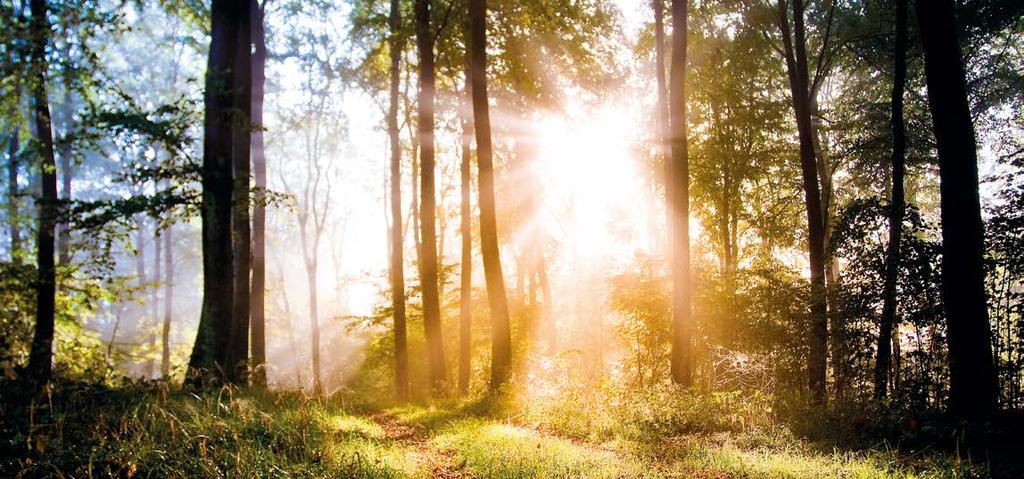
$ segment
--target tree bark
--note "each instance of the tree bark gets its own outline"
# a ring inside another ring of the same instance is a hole
[[[687,65],[687,0],[672,0],[672,58],[670,76],[670,124],[671,160],[670,173],[666,185],[666,197],[670,213],[669,222],[671,234],[670,242],[672,255],[671,266],[673,281],[672,305],[673,327],[671,362],[672,379],[675,383],[685,386],[692,385],[692,342],[693,328],[691,312],[690,250],[689,237],[689,181],[685,77]]]
[[[391,0],[389,20],[390,34],[390,66],[389,75],[390,98],[387,122],[391,154],[390,161],[390,203],[392,219],[390,238],[392,248],[390,261],[392,306],[393,310],[396,395],[401,402],[409,399],[409,388],[407,338],[404,264],[404,250],[401,195],[401,147],[398,120],[401,54],[403,46],[400,5],[399,0]]]
[[[151,331],[151,344],[154,350],[158,347],[158,336],[156,326],[159,322],[160,303],[159,298],[159,294],[161,285],[162,267],[162,246],[160,225],[154,221],[153,252],[154,250],[154,282],[151,297],[151,315],[153,323]],[[154,379],[156,371],[156,359],[150,354],[147,363],[147,379]]]
[[[309,291],[309,302],[310,330],[312,371],[314,383],[314,394],[318,396],[323,395],[324,391],[322,384],[321,373],[320,344],[320,332],[318,318],[317,272],[318,256],[314,250],[313,256],[306,263],[307,280]]]
[[[441,327],[438,281],[437,248],[435,225],[435,198],[434,105],[435,75],[434,69],[433,34],[431,27],[431,0],[417,0],[415,4],[416,36],[419,58],[419,91],[417,115],[420,142],[421,184],[421,202],[420,207],[421,225],[421,263],[420,274],[423,308],[423,315],[431,388],[436,389],[443,388],[446,376]]]
[[[165,290],[163,322],[162,328],[161,339],[162,354],[161,357],[161,376],[165,379],[169,379],[170,371],[170,333],[171,329],[174,285],[173,254],[172,242],[173,226],[168,226],[163,235],[165,255],[164,256],[164,272],[165,276],[164,283]]]
[[[18,186],[20,142],[20,128],[14,127],[8,145],[8,161],[7,165],[8,187],[7,219],[9,228],[11,264],[20,264],[21,234],[19,215],[19,191]]]
[[[470,117],[472,108],[470,76],[467,68],[462,106],[460,110],[461,142],[461,162],[460,167],[461,189],[460,213],[461,257],[460,288],[460,320],[459,324],[460,340],[458,379],[458,388],[461,394],[468,394],[471,368],[472,284],[472,247],[471,224],[471,157],[472,126]]]
[[[810,316],[808,335],[808,385],[815,403],[825,402],[825,390],[827,359],[827,326],[824,260],[824,224],[810,113],[803,0],[793,0],[792,6],[794,18],[793,40],[790,36],[790,29],[785,0],[780,0],[778,7],[778,19],[785,50],[787,71],[791,89],[792,102],[798,128],[800,159],[808,227],[808,241],[811,295]]]
[[[227,352],[234,308],[233,253],[231,235],[231,212],[234,184],[232,173],[233,143],[232,111],[235,104],[233,68],[238,47],[239,23],[242,12],[237,2],[214,0],[211,7],[211,39],[206,76],[203,161],[201,169],[202,201],[203,303],[197,336],[189,362],[188,383],[199,388],[212,380],[219,381],[224,379]]]
[[[62,53],[66,62],[64,67],[66,71],[63,76],[63,103],[61,107],[63,119],[63,140],[59,145],[59,155],[61,179],[61,199],[64,203],[71,201],[73,171],[72,160],[72,148],[71,139],[74,126],[73,116],[72,75],[69,71],[71,67],[70,53],[66,47]],[[58,265],[69,265],[72,256],[70,246],[71,239],[70,228],[66,220],[58,222],[57,249]]]
[[[267,172],[263,128],[263,109],[265,86],[265,70],[267,55],[264,20],[267,1],[252,0],[252,38],[254,45],[252,60],[252,105],[251,110],[253,130],[251,150],[255,188],[255,199],[252,222],[252,254],[250,294],[252,383],[258,387],[265,387],[267,383],[266,364],[265,306],[266,284],[266,256],[265,249]]]
[[[900,255],[902,224],[905,211],[905,199],[904,186],[906,139],[904,116],[904,96],[906,77],[907,13],[907,0],[896,0],[893,84],[891,96],[891,126],[893,138],[893,147],[891,159],[891,194],[888,237],[883,292],[883,308],[880,322],[876,361],[874,372],[874,395],[876,399],[886,398],[889,378],[894,325],[896,321],[897,297],[897,277],[901,259]]]
[[[236,55],[234,60],[235,88],[233,132],[233,163],[232,234],[234,294],[230,342],[226,363],[230,382],[238,384],[247,384],[248,372],[250,309],[250,282],[252,245],[251,240],[250,207],[252,78],[252,22],[251,17],[252,1],[242,0],[239,4],[240,13]]]
[[[950,410],[954,416],[964,419],[984,419],[996,409],[997,387],[991,347],[991,336],[984,285],[984,234],[978,187],[977,145],[967,95],[964,66],[962,62],[953,2],[949,0],[935,0],[917,4],[915,9],[923,43],[929,107],[931,111],[939,159],[942,247],[942,298],[947,320],[950,370]]]
[[[56,283],[54,258],[55,248],[54,233],[58,210],[56,169],[51,119],[46,89],[47,67],[45,53],[50,35],[50,27],[47,15],[47,5],[45,0],[31,0],[32,59],[32,104],[37,137],[40,145],[41,194],[38,205],[37,252],[38,277],[36,284],[36,321],[29,359],[29,372],[37,388],[43,388],[50,379],[52,372],[52,349],[54,336]]]
[[[478,202],[480,210],[480,238],[492,327],[492,356],[490,388],[495,391],[508,381],[511,369],[511,340],[508,305],[501,265],[497,233],[491,136],[486,73],[487,58],[486,53],[486,18],[487,0],[469,0],[469,50],[470,76],[478,166]]]

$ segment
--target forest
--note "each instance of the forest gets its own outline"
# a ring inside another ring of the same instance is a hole
[[[352,477],[519,478],[921,478],[1024,477],[1024,1],[997,0],[0,0],[0,463],[0,478]]]

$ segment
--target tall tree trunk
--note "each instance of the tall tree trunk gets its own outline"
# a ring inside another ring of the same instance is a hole
[[[461,161],[460,168],[461,188],[460,211],[461,257],[460,288],[460,320],[459,324],[460,340],[458,379],[458,387],[461,394],[468,394],[471,368],[472,284],[472,247],[471,224],[471,149],[472,135],[471,110],[472,106],[470,77],[467,63],[467,68],[462,106],[460,110],[461,142]]]
[[[265,249],[267,172],[263,128],[263,107],[265,87],[265,70],[267,55],[264,20],[265,16],[266,0],[261,3],[257,0],[252,0],[251,10],[252,16],[251,29],[254,46],[252,58],[252,141],[251,150],[255,188],[255,202],[252,221],[252,254],[250,295],[252,381],[255,386],[265,387],[267,383],[266,364],[265,305],[266,283],[266,256]]]
[[[160,227],[158,223],[154,222],[154,235],[153,239],[154,263],[154,282],[151,297],[151,315],[153,323],[151,327],[151,343],[154,353],[158,346],[158,337],[156,325],[159,324],[160,310],[159,291],[160,293],[162,270],[162,245]],[[147,363],[147,370],[146,375],[147,379],[151,379],[155,378],[156,368],[156,359],[150,354]]]
[[[390,161],[390,202],[392,221],[390,234],[391,250],[390,266],[391,274],[391,290],[394,326],[395,384],[397,398],[402,401],[409,400],[409,390],[405,289],[404,260],[404,250],[401,195],[401,144],[399,136],[398,114],[399,106],[400,67],[403,44],[400,5],[399,0],[391,0],[389,20],[390,34],[390,68],[389,72],[390,90],[389,108],[387,121],[391,154]]]
[[[421,261],[420,275],[423,306],[423,316],[431,387],[437,389],[442,387],[446,379],[446,372],[442,339],[438,283],[437,248],[435,225],[435,192],[434,175],[435,171],[434,144],[434,96],[435,82],[433,40],[430,18],[431,14],[431,0],[415,0],[416,37],[419,56],[419,91],[417,115],[420,142],[421,182]]]
[[[782,35],[793,106],[797,124],[800,147],[800,159],[808,226],[808,242],[811,292],[810,321],[808,335],[808,385],[815,402],[821,403],[825,401],[825,390],[827,359],[827,323],[825,286],[824,225],[810,112],[803,0],[792,0],[794,23],[792,40],[785,0],[780,0],[778,7],[778,21]]]
[[[73,173],[71,136],[74,128],[73,111],[72,81],[71,62],[69,48],[65,47],[62,52],[65,62],[63,79],[63,103],[61,107],[63,119],[63,139],[59,144],[59,155],[61,179],[61,200],[68,203],[71,199]],[[70,235],[70,228],[67,221],[59,221],[57,228],[57,256],[59,265],[67,265],[71,262]]]
[[[544,303],[542,312],[546,329],[547,347],[549,356],[557,354],[557,332],[556,317],[553,310],[553,300],[543,255],[541,255],[541,262],[539,266],[539,279],[543,295],[543,299]]]
[[[983,263],[984,242],[978,185],[977,147],[967,94],[964,67],[961,57],[954,3],[950,0],[936,0],[918,3],[915,9],[923,43],[929,104],[939,156],[942,236],[942,298],[947,319],[950,369],[950,410],[956,417],[967,419],[984,418],[996,409],[997,389],[991,346],[991,336],[986,300]]]
[[[164,272],[165,276],[164,283],[165,290],[163,322],[161,336],[161,376],[165,379],[169,379],[170,371],[170,334],[171,328],[174,285],[173,254],[172,242],[173,226],[168,226],[163,235],[165,255],[164,256]]]
[[[31,0],[32,59],[32,103],[37,136],[40,146],[41,194],[38,205],[37,260],[38,277],[36,284],[36,320],[29,361],[30,374],[37,387],[43,387],[50,379],[52,371],[52,349],[54,336],[56,283],[54,257],[54,233],[58,210],[56,168],[51,120],[46,89],[47,67],[45,53],[50,35],[50,27],[47,15],[47,5],[45,0]]]
[[[666,194],[671,175],[671,162],[669,158],[671,154],[668,135],[669,110],[665,74],[665,48],[664,15],[664,0],[652,0],[652,6],[654,10],[655,26],[655,47],[656,69],[655,73],[657,93],[657,101],[655,115],[655,123],[657,128],[656,137],[656,151],[661,162],[665,176]],[[666,221],[670,221],[672,214],[670,209],[667,213]]]
[[[224,379],[226,354],[229,346],[234,301],[233,254],[231,236],[231,212],[234,184],[232,173],[233,145],[232,111],[235,104],[233,68],[237,51],[241,12],[238,3],[225,0],[213,0],[211,8],[211,38],[206,76],[203,161],[201,169],[202,201],[203,303],[197,335],[190,359],[187,380],[193,386],[202,386],[212,379]]]
[[[318,317],[317,270],[318,256],[315,250],[312,257],[306,261],[306,268],[309,293],[310,335],[311,343],[311,352],[312,372],[314,383],[314,395],[321,396],[324,392],[321,377],[320,338],[320,331]]]
[[[693,328],[691,312],[690,252],[689,235],[689,181],[685,76],[687,65],[687,0],[672,0],[672,59],[670,77],[670,123],[671,159],[670,174],[666,183],[666,197],[668,205],[671,236],[671,266],[673,281],[672,305],[673,329],[671,364],[672,380],[686,387],[692,385],[692,342]]]
[[[469,0],[469,55],[471,92],[473,107],[475,136],[477,148],[479,209],[480,213],[480,238],[492,327],[492,357],[490,389],[495,390],[507,382],[511,368],[511,339],[508,306],[500,259],[500,251],[497,237],[496,210],[494,194],[494,180],[486,71],[486,18],[487,0]]]
[[[19,213],[20,193],[18,188],[20,141],[20,128],[14,127],[8,145],[8,158],[7,166],[8,188],[7,219],[9,228],[11,263],[20,264],[21,236]]]
[[[876,361],[874,372],[874,395],[876,399],[886,398],[889,377],[894,325],[896,320],[897,298],[897,276],[900,263],[901,230],[905,209],[904,179],[905,166],[906,136],[904,118],[904,95],[906,78],[907,10],[907,0],[896,0],[893,84],[891,98],[891,126],[893,138],[890,209],[888,239],[883,294],[883,308],[880,322]]]
[[[249,334],[250,318],[250,282],[252,245],[251,240],[250,209],[251,142],[252,122],[251,118],[252,102],[252,22],[251,17],[252,1],[242,0],[239,4],[240,14],[236,56],[234,60],[235,88],[235,111],[233,141],[233,165],[232,234],[234,295],[230,344],[226,361],[230,381],[237,384],[246,384],[248,379]]]

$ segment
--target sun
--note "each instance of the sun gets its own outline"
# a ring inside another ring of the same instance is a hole
[[[600,261],[612,256],[625,254],[627,258],[636,250],[650,243],[651,188],[636,153],[637,116],[633,108],[612,104],[595,108],[571,110],[565,114],[550,115],[537,122],[537,136],[539,140],[539,154],[534,168],[544,192],[538,219],[555,239],[573,246],[573,255],[588,261]]]

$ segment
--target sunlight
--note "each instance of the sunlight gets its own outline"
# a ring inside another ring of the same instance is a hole
[[[628,253],[644,244],[642,236],[647,211],[636,206],[646,204],[645,186],[639,163],[632,149],[632,131],[635,127],[634,113],[622,105],[608,104],[592,110],[545,117],[538,123],[539,157],[534,167],[545,194],[538,221],[560,242],[572,244],[578,258],[587,261],[596,261],[614,254]]]

